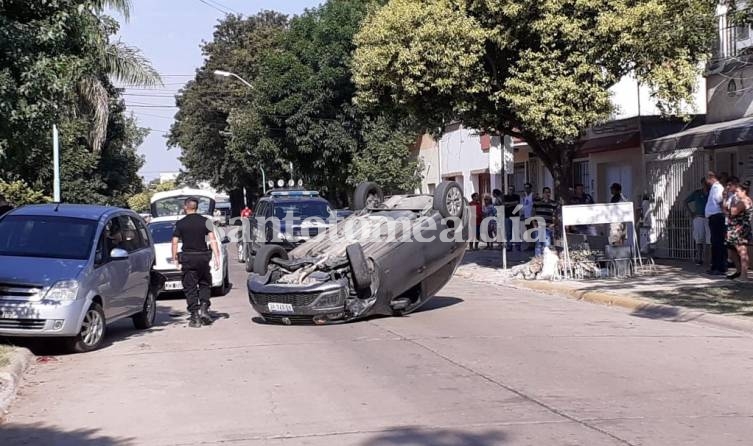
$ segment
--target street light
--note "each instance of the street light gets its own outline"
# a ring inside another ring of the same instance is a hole
[[[214,70],[213,74],[218,77],[222,77],[226,78],[233,77],[240,81],[250,88],[254,89],[253,85],[238,75],[234,73],[228,71],[220,70]]]

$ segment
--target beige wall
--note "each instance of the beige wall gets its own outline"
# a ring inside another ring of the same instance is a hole
[[[428,193],[432,192],[432,188],[440,182],[439,175],[439,152],[436,140],[426,133],[421,138],[418,145],[417,157],[422,163],[422,173],[421,171],[422,180],[419,193]]]
[[[637,202],[639,197],[643,194],[645,187],[645,174],[643,164],[642,151],[640,147],[628,149],[589,154],[591,171],[591,175],[594,180],[595,188],[593,195],[594,200],[598,202],[608,202],[611,197],[609,189],[613,182],[620,182],[623,187],[623,193],[630,201]]]

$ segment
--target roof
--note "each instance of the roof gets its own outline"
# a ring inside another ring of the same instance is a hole
[[[53,204],[32,205],[24,206],[14,210],[12,215],[37,216],[55,216],[75,218],[80,218],[94,220],[98,220],[104,216],[119,212],[128,211],[122,208],[94,205],[72,204]]]
[[[659,138],[644,142],[647,153],[696,148],[713,148],[753,143],[753,117],[746,117],[734,120],[697,126]]]
[[[188,188],[181,188],[168,191],[160,192],[153,194],[150,201],[153,203],[158,200],[174,197],[205,197],[210,199],[215,200],[215,194],[205,190]]]

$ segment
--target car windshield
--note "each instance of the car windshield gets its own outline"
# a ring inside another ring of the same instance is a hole
[[[184,215],[184,211],[183,209],[185,201],[190,196],[177,196],[156,200],[152,205],[153,213],[151,214],[155,217],[162,217],[169,216]],[[197,197],[199,201],[198,209],[197,213],[204,215],[209,214],[211,199],[207,197]]]
[[[174,231],[175,223],[173,222],[163,222],[159,223],[154,223],[147,225],[150,231],[155,244],[168,243],[172,241]]]
[[[93,240],[97,229],[97,222],[92,220],[52,216],[35,216],[13,215],[0,220],[0,256],[13,256],[68,259],[84,260],[89,257]]]
[[[324,202],[314,201],[307,202],[303,201],[298,202],[292,201],[291,202],[277,203],[274,204],[274,216],[283,221],[289,213],[293,218],[302,220],[314,217],[320,218],[325,220],[329,218],[331,213],[331,210],[328,204]]]

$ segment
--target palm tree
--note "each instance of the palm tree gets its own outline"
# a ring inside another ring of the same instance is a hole
[[[90,135],[90,143],[93,151],[98,152],[101,148],[106,136],[109,116],[109,104],[110,96],[101,76],[104,75],[122,84],[129,86],[159,86],[163,85],[161,78],[149,61],[138,48],[129,46],[120,41],[109,42],[110,29],[109,18],[104,15],[104,11],[109,8],[119,12],[125,20],[129,20],[131,8],[131,0],[92,0],[92,11],[98,20],[99,28],[98,32],[102,40],[102,50],[99,54],[94,56],[96,64],[99,68],[99,72],[88,73],[78,82],[78,90],[83,102],[91,109],[94,117],[94,122]]]

